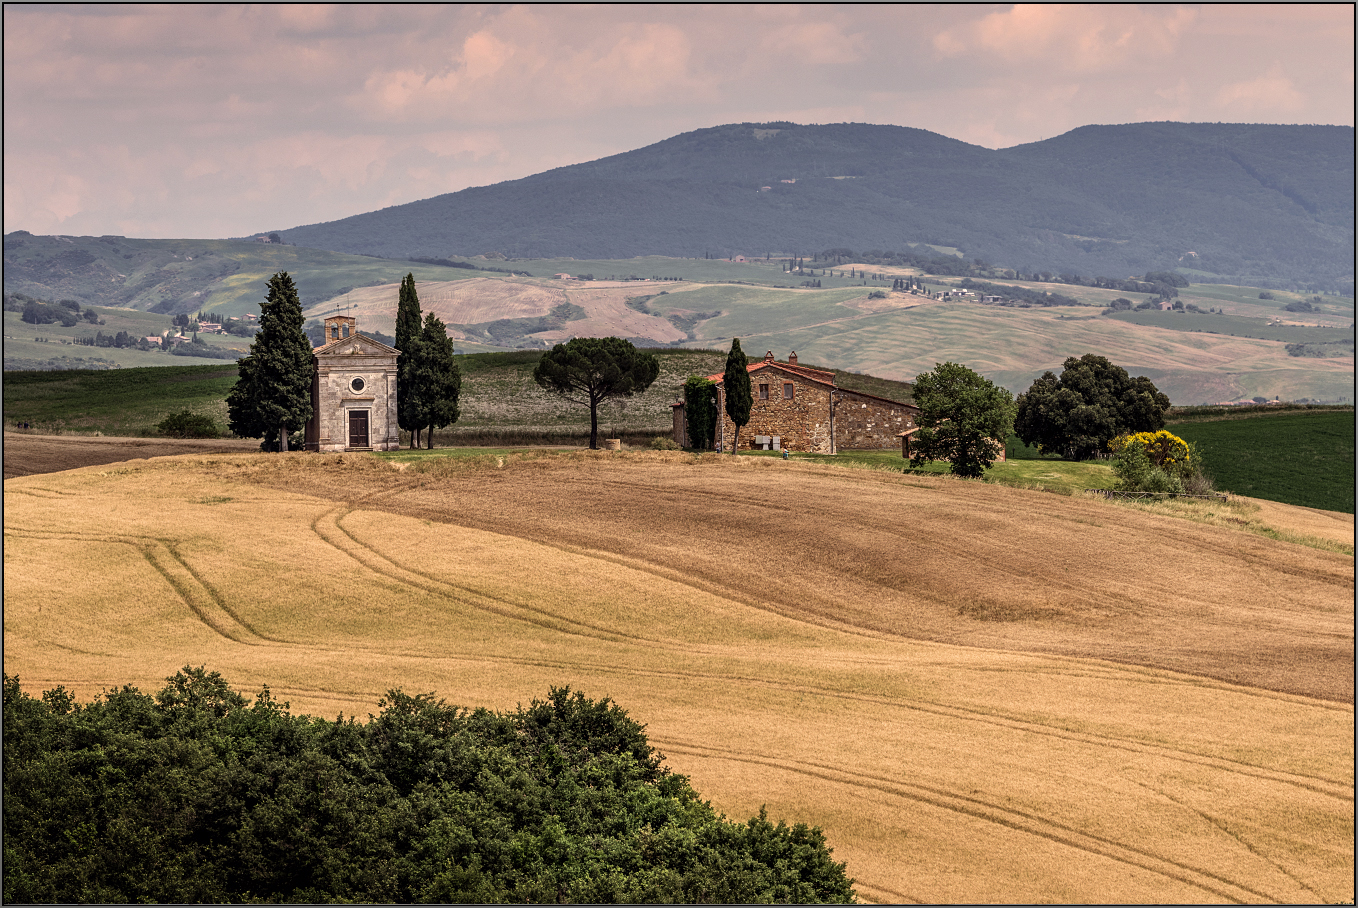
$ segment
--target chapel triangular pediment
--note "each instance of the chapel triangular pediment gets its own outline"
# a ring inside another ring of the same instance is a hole
[[[349,337],[337,339],[321,347],[315,349],[314,353],[318,356],[375,355],[396,355],[400,352],[394,348],[361,334],[355,334]]]

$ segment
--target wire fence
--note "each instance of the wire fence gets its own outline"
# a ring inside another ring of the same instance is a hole
[[[1170,492],[1130,492],[1101,489],[1085,489],[1087,493],[1098,494],[1110,499],[1116,498],[1135,499],[1152,499],[1185,498],[1229,502],[1229,496],[1224,493],[1195,494]]]

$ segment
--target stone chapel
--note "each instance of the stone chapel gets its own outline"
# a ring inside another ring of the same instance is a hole
[[[356,332],[356,318],[345,316],[325,318],[325,342],[313,350],[313,374],[311,396],[313,414],[305,429],[306,450],[328,452],[394,450],[399,448],[397,404],[397,358],[400,351]]]

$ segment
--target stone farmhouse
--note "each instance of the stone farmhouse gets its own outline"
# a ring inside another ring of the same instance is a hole
[[[739,447],[743,450],[759,449],[834,454],[842,450],[885,450],[898,448],[916,429],[917,406],[835,386],[834,373],[800,366],[794,351],[785,363],[776,361],[770,350],[762,361],[748,365],[753,401],[749,423],[739,431]],[[718,385],[718,423],[714,448],[728,451],[737,428],[725,413],[725,392],[722,373],[707,377]],[[688,445],[682,400],[673,405],[675,442]]]
[[[399,350],[357,333],[355,317],[335,316],[325,319],[325,343],[313,350],[313,374],[311,396],[313,414],[305,429],[306,450],[325,452],[399,450],[397,402],[397,360]]]

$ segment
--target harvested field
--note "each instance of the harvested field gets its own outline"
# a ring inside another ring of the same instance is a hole
[[[205,663],[245,690],[266,683],[297,712],[368,714],[388,687],[430,691],[459,704],[512,708],[558,683],[619,701],[702,794],[733,818],[754,814],[819,824],[866,898],[884,901],[1337,901],[1353,893],[1353,558],[1105,502],[944,479],[748,458],[658,452],[434,459],[404,464],[360,455],[201,455],[11,479],[5,483],[5,669],[34,692],[63,683],[83,698],[123,682],[154,690],[179,666]]]

